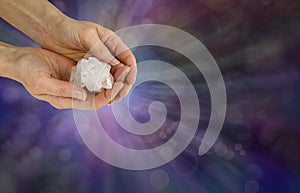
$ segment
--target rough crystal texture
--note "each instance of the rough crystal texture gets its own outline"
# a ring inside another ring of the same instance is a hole
[[[104,88],[105,89],[111,89],[114,81],[113,77],[110,73],[111,66],[105,63],[101,62],[97,59],[94,57],[88,57],[90,58],[80,60],[77,64],[78,65],[73,67],[71,72],[70,81],[81,87],[86,87],[89,91],[94,92],[102,92]]]

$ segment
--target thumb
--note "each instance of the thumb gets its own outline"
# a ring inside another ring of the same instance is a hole
[[[42,88],[44,89],[43,93],[54,96],[63,97],[74,98],[76,99],[85,101],[87,97],[87,92],[82,88],[77,86],[73,83],[52,78],[48,78],[47,80],[43,81],[43,85]]]

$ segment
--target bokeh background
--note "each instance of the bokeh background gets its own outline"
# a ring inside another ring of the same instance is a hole
[[[0,78],[0,193],[117,193],[121,192],[136,193],[273,193],[300,193],[300,187],[300,63],[300,13],[300,1],[294,0],[162,0],[51,0],[53,4],[66,14],[75,19],[92,21],[114,30],[134,25],[149,23],[156,23],[174,26],[184,30],[196,37],[206,46],[215,58],[222,72],[226,85],[228,101],[226,120],[222,132],[213,148],[205,156],[197,156],[197,150],[209,119],[210,103],[207,86],[200,72],[183,56],[166,49],[158,47],[140,47],[133,50],[138,61],[153,59],[163,60],[172,63],[183,71],[190,79],[197,90],[201,107],[201,114],[198,132],[190,146],[178,157],[170,163],[159,168],[143,171],[129,171],[113,167],[100,160],[88,150],[80,138],[76,128],[71,110],[56,110],[46,103],[35,99],[18,83],[4,78]],[[135,88],[131,100],[132,114],[140,121],[145,121],[149,118],[146,112],[151,101],[158,100],[165,102],[170,112],[166,129],[162,129],[157,133],[144,140],[123,134],[113,122],[110,107],[104,107],[99,111],[108,131],[122,144],[137,149],[158,145],[169,138],[176,129],[176,120],[180,111],[177,97],[170,88],[157,82],[148,82]],[[24,35],[0,19],[0,40],[18,46],[38,46]],[[169,41],[174,41],[171,36]]]

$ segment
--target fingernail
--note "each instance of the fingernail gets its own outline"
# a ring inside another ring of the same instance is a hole
[[[109,63],[113,66],[117,65],[121,62],[115,58]]]
[[[73,94],[73,98],[80,100],[85,101],[87,97],[87,93],[84,91],[74,90]]]

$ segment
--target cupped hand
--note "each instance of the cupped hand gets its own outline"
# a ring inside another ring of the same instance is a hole
[[[74,20],[70,18],[66,18],[49,35],[48,39],[42,43],[42,47],[43,47],[63,55],[76,61],[82,59],[83,57],[92,55],[100,60],[112,65],[112,71],[115,72],[120,71],[124,72],[129,70],[129,72],[124,78],[123,87],[116,97],[115,101],[117,101],[128,93],[135,81],[137,71],[136,60],[133,54],[115,33],[108,29],[91,22],[81,21]]]
[[[113,100],[123,87],[123,82],[116,82],[111,90],[105,90],[102,92],[95,95],[89,94],[82,88],[78,87],[69,81],[71,69],[77,63],[68,58],[47,50],[34,48],[21,48],[21,54],[19,54],[11,69],[10,78],[14,79],[22,83],[32,96],[41,100],[43,100],[49,103],[53,106],[59,109],[75,108],[80,109],[99,109],[100,107],[109,103]],[[126,74],[123,67],[118,68],[122,70],[114,70],[113,74],[116,80],[122,80]]]

